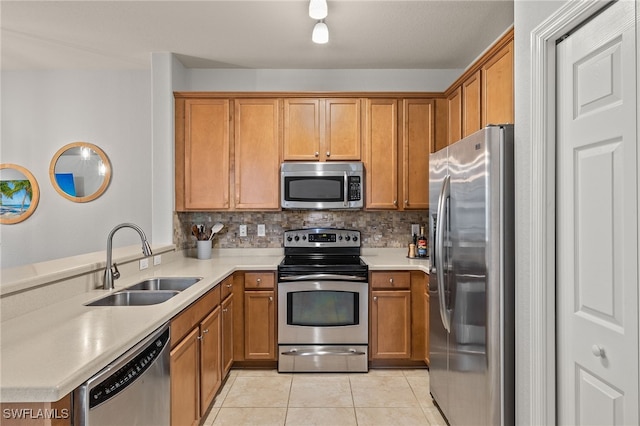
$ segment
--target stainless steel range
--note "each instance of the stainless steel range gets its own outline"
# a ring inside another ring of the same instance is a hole
[[[312,228],[286,231],[284,235],[284,259],[278,267],[278,340],[279,351],[278,368],[279,372],[368,372],[368,267],[360,258],[360,231],[326,228]]]

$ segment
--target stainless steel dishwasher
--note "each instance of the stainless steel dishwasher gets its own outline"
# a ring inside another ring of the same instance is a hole
[[[98,426],[107,425],[142,425],[157,426],[170,424],[170,343],[170,330],[168,322],[151,334],[74,391],[74,425]]]

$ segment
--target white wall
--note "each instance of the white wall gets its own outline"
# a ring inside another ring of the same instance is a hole
[[[425,70],[412,70],[390,69],[379,70],[319,69],[310,70],[298,69],[284,69],[280,70],[272,69],[251,70],[245,69],[221,69],[217,70],[201,69],[192,69],[187,71],[189,90],[194,91],[376,91],[441,92],[448,88],[454,80],[462,74],[463,69]]]
[[[3,71],[1,77],[1,162],[18,164],[25,167],[33,173],[40,187],[40,201],[33,215],[22,223],[0,226],[0,267],[6,268],[106,249],[106,236],[114,226],[122,222],[135,222],[150,235],[152,222],[151,201],[152,188],[151,169],[152,165],[151,84],[149,71]],[[105,151],[112,165],[112,182],[103,196],[89,203],[74,203],[63,198],[52,187],[48,174],[51,157],[63,146],[74,141],[91,142]],[[139,241],[138,234],[131,230],[121,230],[115,235],[114,247],[132,245]],[[171,165],[167,163],[166,172],[170,173]]]

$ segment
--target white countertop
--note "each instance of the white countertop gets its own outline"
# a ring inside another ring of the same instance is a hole
[[[0,344],[0,402],[50,402],[57,401],[73,390],[200,297],[227,276],[237,270],[276,270],[282,258],[280,251],[249,249],[245,250],[215,250],[212,259],[206,260],[179,257],[172,262],[155,267],[148,275],[141,274],[130,277],[122,276],[116,283],[116,291],[149,277],[186,276],[204,277],[201,281],[167,301],[156,305],[131,307],[91,307],[83,305],[110,293],[100,289],[89,291],[1,323]],[[369,266],[370,270],[421,270],[428,273],[428,260],[406,259],[406,249],[364,249],[362,258]]]

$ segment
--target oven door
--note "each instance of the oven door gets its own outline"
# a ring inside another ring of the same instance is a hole
[[[313,281],[297,282],[278,282],[278,341],[279,345],[288,344],[316,344],[324,345],[347,344],[368,344],[368,282],[328,281]]]

